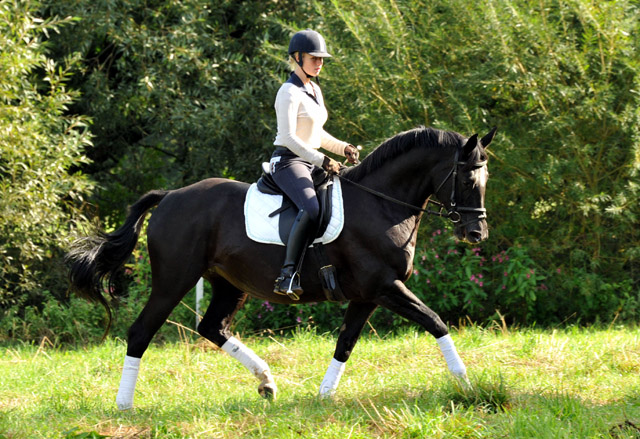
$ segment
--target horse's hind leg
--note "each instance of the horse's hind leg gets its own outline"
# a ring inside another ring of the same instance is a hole
[[[346,361],[348,360],[365,324],[376,309],[377,305],[370,303],[362,303],[350,302],[345,315],[338,339],[334,356],[328,368],[324,378],[320,386],[319,393],[320,397],[330,397],[335,393],[344,370]]]
[[[233,336],[228,329],[236,312],[241,306],[246,298],[246,294],[237,289],[222,278],[216,278],[212,280],[213,298],[203,318],[198,327],[198,332],[204,337],[211,341],[240,362],[260,380],[258,391],[262,397],[275,398],[277,389],[268,365],[251,350]]]
[[[164,323],[172,311],[179,303],[189,290],[194,287],[200,275],[199,267],[194,264],[185,264],[172,270],[167,267],[160,269],[158,265],[153,265],[152,259],[152,291],[147,303],[138,317],[128,331],[128,345],[119,389],[116,399],[116,404],[120,410],[132,409],[133,405],[134,392],[138,374],[140,359],[148,347],[153,337]]]

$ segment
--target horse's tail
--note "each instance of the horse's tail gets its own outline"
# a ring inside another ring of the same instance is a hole
[[[103,294],[105,287],[105,280],[108,280],[106,288],[112,298],[116,298],[118,294],[115,290],[113,283],[114,274],[122,267],[132,253],[137,242],[144,219],[148,211],[159,203],[170,191],[150,191],[129,208],[128,215],[123,225],[114,232],[107,234],[101,232],[96,236],[83,238],[76,241],[65,258],[70,265],[69,277],[72,290],[79,296],[92,301],[98,302],[107,310],[108,320],[105,336],[109,331],[112,321],[112,315],[109,303]]]

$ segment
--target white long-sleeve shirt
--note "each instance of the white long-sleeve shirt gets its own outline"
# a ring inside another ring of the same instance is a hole
[[[281,86],[276,96],[275,105],[277,120],[277,134],[273,145],[286,147],[300,157],[317,166],[322,166],[325,155],[318,151],[320,147],[344,157],[344,150],[348,143],[339,140],[327,133],[323,128],[328,116],[320,87],[312,82],[308,83],[311,88],[307,89],[298,76],[293,73],[290,79]],[[312,99],[315,93],[316,100]]]

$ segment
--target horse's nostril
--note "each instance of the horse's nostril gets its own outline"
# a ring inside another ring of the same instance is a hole
[[[468,238],[470,242],[474,242],[474,243],[482,241],[482,233],[479,231],[475,230],[468,232]]]

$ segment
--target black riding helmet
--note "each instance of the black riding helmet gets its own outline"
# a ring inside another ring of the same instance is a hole
[[[295,52],[299,52],[300,54],[299,60],[296,61],[298,65],[302,68],[303,64],[302,57],[302,53],[307,53],[313,56],[320,57],[332,57],[327,51],[327,47],[324,38],[317,32],[307,28],[306,30],[300,31],[293,35],[290,41],[288,52],[292,57]],[[303,72],[309,77],[312,77],[306,73],[303,68]]]

